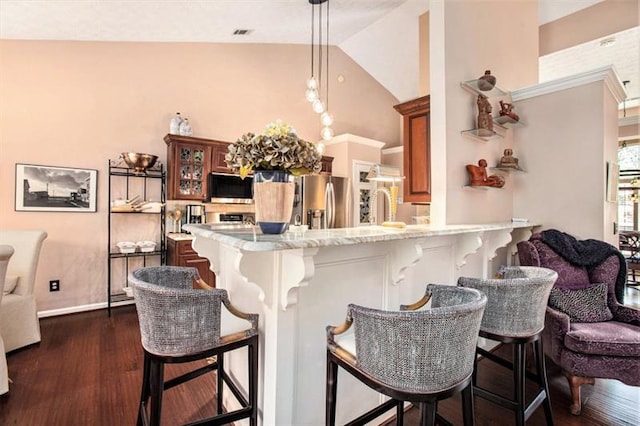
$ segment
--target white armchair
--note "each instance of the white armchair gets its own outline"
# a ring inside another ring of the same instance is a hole
[[[0,334],[0,395],[8,392],[8,374],[5,351],[2,337]],[[9,261],[14,252],[13,248],[8,245],[0,245],[0,290],[3,288],[5,283],[6,272]],[[2,301],[3,292],[0,291],[0,304]]]
[[[42,244],[48,233],[41,230],[0,230],[0,244],[7,244],[12,246],[15,251],[7,269],[7,281],[17,278],[16,287],[8,293],[4,293],[0,306],[0,334],[3,339],[5,352],[39,342],[41,338],[34,293],[35,280],[38,262]]]

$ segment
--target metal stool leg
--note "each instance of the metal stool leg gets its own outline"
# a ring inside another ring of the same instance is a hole
[[[326,401],[326,405],[325,424],[328,426],[335,426],[336,408],[337,385],[338,373],[338,364],[332,361],[330,352],[327,350],[327,356]]]
[[[404,424],[404,401],[398,401],[396,409],[396,425],[399,426]]]
[[[250,403],[252,407],[252,413],[250,419],[250,426],[257,426],[258,408],[257,409],[258,397],[258,361],[259,341],[257,337],[255,339],[255,344],[250,344],[248,348],[249,352],[249,389]]]
[[[474,383],[470,383],[467,387],[463,389],[462,394],[463,422],[464,426],[474,426],[475,422],[474,413],[473,385]]]
[[[514,394],[514,399],[517,404],[516,417],[516,426],[524,426],[525,420],[525,411],[526,407],[525,394],[525,345],[521,343],[515,343],[513,346],[513,351],[514,355],[513,360]]]
[[[550,402],[550,398],[548,382],[546,373],[546,369],[542,339],[534,341],[534,352],[536,355],[536,368],[539,381],[539,386],[543,389],[546,397],[543,403],[544,405],[544,409],[547,425],[551,426],[554,424],[553,420],[551,403]]]
[[[150,386],[151,394],[151,402],[150,419],[149,424],[152,426],[159,426],[160,422],[162,405],[162,397],[164,385],[164,363],[156,359],[152,359],[150,365],[150,372],[151,382]]]
[[[150,360],[148,355],[145,351],[143,359],[143,371],[141,393],[140,402],[138,411],[137,426],[144,426],[143,416],[150,397]]]
[[[223,395],[224,381],[223,377],[224,365],[224,354],[221,354],[216,357],[217,369],[217,409],[216,413],[221,415],[223,404]]]
[[[434,426],[436,423],[436,414],[437,410],[435,402],[424,402],[419,404],[420,408],[420,426]]]

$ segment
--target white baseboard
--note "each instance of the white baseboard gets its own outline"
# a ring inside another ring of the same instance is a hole
[[[38,318],[43,318],[62,315],[84,312],[102,309],[107,309],[107,302],[101,302],[92,304],[69,307],[42,311],[38,311]],[[116,302],[112,302],[111,306],[114,307],[129,305],[136,303],[133,299]]]

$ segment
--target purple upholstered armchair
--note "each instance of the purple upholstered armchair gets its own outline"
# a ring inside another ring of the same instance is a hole
[[[545,239],[545,232],[556,232],[546,235],[576,240],[567,234],[552,230],[532,235],[529,241],[518,243],[520,265],[547,267],[558,272],[558,279],[551,293],[546,312],[543,342],[546,355],[562,369],[569,382],[572,400],[570,410],[572,414],[579,415],[581,411],[580,388],[582,384],[595,384],[594,378],[616,379],[631,386],[640,386],[640,310],[624,306],[619,303],[620,277],[627,270],[620,271],[620,256],[613,252],[598,262],[578,267],[573,257],[558,254],[559,248],[549,238]],[[565,259],[573,259],[573,264]],[[596,240],[584,240],[591,243]]]

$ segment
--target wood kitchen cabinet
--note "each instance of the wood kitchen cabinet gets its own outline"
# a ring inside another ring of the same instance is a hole
[[[319,173],[319,174],[324,175],[332,175],[332,164],[334,157],[328,156],[322,156],[321,163],[321,169]]]
[[[210,264],[208,259],[198,256],[197,252],[192,247],[192,240],[175,240],[171,238],[167,238],[167,264],[173,266],[193,267],[197,269],[200,276],[206,283],[215,288],[216,275],[210,270]]]
[[[224,159],[227,152],[228,143],[222,141],[186,136],[167,134],[164,139],[167,146],[168,199],[175,200],[206,201],[208,193],[207,188],[207,179],[210,172],[232,173],[231,169],[228,168]]]
[[[404,154],[403,165],[405,178],[403,202],[424,203],[431,201],[430,133],[430,94],[419,98],[393,106],[403,117],[403,150]]]

